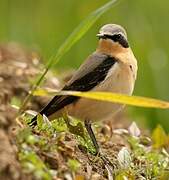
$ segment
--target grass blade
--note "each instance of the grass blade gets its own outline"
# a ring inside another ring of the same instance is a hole
[[[18,113],[19,116],[23,111],[24,111],[27,104],[32,97],[34,91],[35,91],[42,81],[50,68],[59,61],[64,54],[85,34],[96,21],[99,17],[114,5],[118,0],[112,0],[107,3],[93,12],[83,21],[75,29],[65,41],[60,47],[55,55],[51,56],[49,60],[49,62],[46,68],[40,77],[32,88],[29,95],[26,97],[22,104]]]
[[[36,90],[34,93],[34,95],[41,96],[45,96],[64,95],[70,95],[87,98],[95,100],[105,101],[107,102],[124,104],[141,107],[152,108],[158,108],[165,109],[169,109],[169,102],[151,98],[136,96],[132,96],[121,94],[106,92],[87,92],[69,91],[62,91],[58,92],[54,90],[48,91],[50,90],[39,89],[41,90]]]
[[[51,57],[50,61],[48,65],[48,69],[49,68],[59,61],[62,56],[84,35],[96,21],[99,17],[114,5],[117,0],[111,0],[106,4],[101,7],[93,12],[83,21],[79,25],[70,35],[66,40],[60,47],[58,50],[57,54],[55,56]]]
[[[104,92],[72,92],[71,95],[75,95],[76,96],[88,98],[98,100],[110,102],[114,102],[123,104],[127,104],[129,105],[141,107],[156,108],[161,108],[166,109],[164,108],[169,108],[169,102],[164,101],[151,98],[136,96],[131,96],[120,94]],[[69,92],[65,92],[68,93],[69,95]]]

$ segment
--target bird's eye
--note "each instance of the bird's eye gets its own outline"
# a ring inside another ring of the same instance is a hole
[[[116,39],[118,39],[122,38],[122,35],[121,34],[117,34],[115,35]]]

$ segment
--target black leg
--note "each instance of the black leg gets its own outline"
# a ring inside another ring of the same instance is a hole
[[[91,122],[87,119],[86,121],[85,119],[85,126],[87,131],[89,135],[96,150],[96,155],[100,156],[103,161],[105,164],[113,166],[113,164],[109,161],[110,160],[106,158],[108,157],[106,157],[101,153],[100,148],[98,144],[95,136],[91,126]]]
[[[100,149],[95,136],[91,126],[91,122],[89,120],[85,120],[85,126],[87,131],[89,135],[96,150],[96,156],[98,154]]]

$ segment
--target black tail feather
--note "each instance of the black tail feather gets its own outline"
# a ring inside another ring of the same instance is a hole
[[[30,122],[28,122],[28,125],[33,128],[37,125],[37,115],[33,118],[32,118]]]

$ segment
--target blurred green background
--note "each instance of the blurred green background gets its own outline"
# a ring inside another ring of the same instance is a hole
[[[77,68],[89,54],[95,50],[97,43],[96,33],[103,24],[110,23],[117,23],[123,25],[127,30],[130,44],[138,60],[139,69],[136,86],[134,94],[144,96],[154,97],[162,99],[169,100],[169,32],[169,1],[165,0],[139,0],[121,0],[117,5],[102,16],[88,32],[61,60],[55,67],[59,69],[72,68]],[[55,53],[58,47],[79,23],[91,12],[108,1],[104,0],[43,0],[0,0],[0,42],[6,42],[13,41],[21,43],[31,48],[38,48],[46,61],[52,53]],[[139,108],[133,107],[128,109],[133,120],[146,123],[152,129],[157,123],[161,123],[167,131],[169,128],[169,110],[162,110]]]

